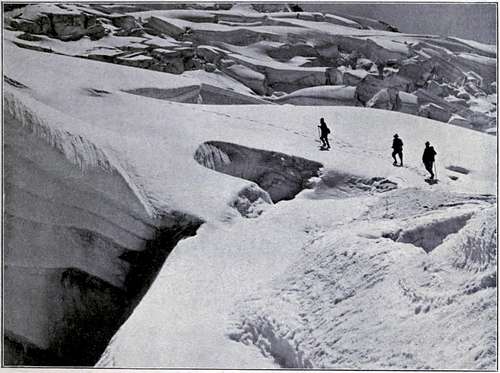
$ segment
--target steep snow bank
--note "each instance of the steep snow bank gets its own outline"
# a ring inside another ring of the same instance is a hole
[[[355,99],[355,87],[343,86],[320,86],[318,87],[304,88],[278,98],[273,101],[277,103],[301,105],[305,106],[328,105],[354,106],[356,104]]]
[[[4,264],[4,324],[6,349],[4,362],[9,365],[25,364],[46,365],[93,365],[120,324],[125,320],[151,283],[169,252],[180,239],[193,234],[201,223],[200,219],[174,212],[155,217],[149,203],[119,166],[94,144],[86,139],[60,129],[54,118],[62,119],[62,115],[39,105],[36,112],[29,108],[30,100],[23,101],[7,91],[4,97],[4,163],[5,167]]]
[[[125,92],[142,96],[177,102],[187,103],[228,105],[257,104],[268,104],[268,102],[261,99],[222,88],[206,84],[199,84],[201,85],[187,86],[179,88],[140,88],[125,90]]]

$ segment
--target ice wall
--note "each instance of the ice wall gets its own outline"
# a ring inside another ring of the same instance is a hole
[[[85,138],[57,129],[57,114],[48,108],[29,109],[16,94],[6,93],[4,100],[4,202],[4,336],[5,348],[4,363],[8,365],[94,365],[113,334],[130,313],[152,281],[168,254],[181,238],[194,234],[202,222],[196,218],[177,212],[154,214],[152,208],[120,167],[108,157],[104,151]]]

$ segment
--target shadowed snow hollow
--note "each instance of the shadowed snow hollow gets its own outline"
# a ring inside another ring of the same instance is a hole
[[[357,196],[365,194],[386,192],[397,188],[397,183],[386,178],[382,177],[365,177],[349,174],[345,172],[331,169],[324,171],[319,178],[311,180],[312,191],[307,191],[303,196],[313,199],[340,198],[344,198]]]
[[[210,141],[203,144],[197,149],[194,157],[196,161],[208,168],[234,176],[253,181],[268,193],[273,202],[290,199],[306,187],[309,179],[313,176],[317,176],[322,164],[302,158],[281,153],[249,148],[240,145],[223,142]]]

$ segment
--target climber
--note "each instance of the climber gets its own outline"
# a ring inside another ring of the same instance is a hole
[[[435,155],[437,154],[432,145],[431,147],[429,142],[428,140],[425,144],[426,147],[423,153],[422,160],[424,164],[426,169],[430,174],[431,175],[430,180],[434,179],[433,165],[435,160]]]
[[[321,125],[317,127],[320,129],[320,139],[322,143],[322,148],[327,150],[330,149],[330,145],[328,139],[328,133],[329,135],[331,131],[330,130],[327,126],[324,120],[324,118],[321,118],[320,121]]]
[[[392,156],[394,160],[393,166],[397,166],[397,160],[396,155],[399,155],[400,162],[400,166],[403,166],[403,141],[399,138],[398,134],[395,134],[394,137],[392,145],[393,153],[392,151]]]
[[[385,63],[383,61],[379,60],[377,60],[376,64],[379,78],[383,79],[384,77],[384,73]]]

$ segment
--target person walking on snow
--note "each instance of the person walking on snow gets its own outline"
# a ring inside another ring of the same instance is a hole
[[[330,149],[330,145],[328,139],[328,133],[329,135],[331,131],[330,130],[327,126],[324,120],[324,118],[321,118],[320,121],[320,126],[317,127],[320,129],[320,139],[322,143],[322,147],[326,149]]]
[[[428,141],[425,144],[426,147],[423,153],[422,160],[424,164],[426,169],[430,174],[431,175],[430,180],[433,180],[434,178],[433,165],[435,161],[435,155],[437,154],[432,145],[431,147]]]
[[[394,161],[393,165],[396,166],[397,164],[397,160],[396,155],[399,155],[400,162],[400,166],[403,166],[403,141],[399,138],[398,134],[395,134],[394,137],[392,145],[393,153],[392,151],[392,156],[394,160]]]

